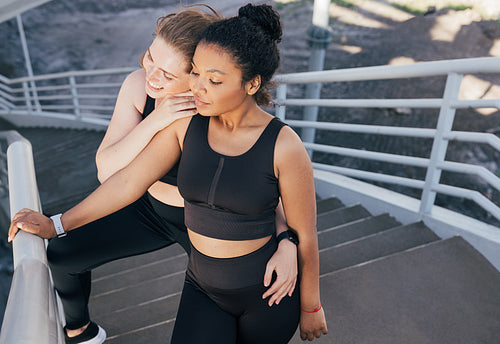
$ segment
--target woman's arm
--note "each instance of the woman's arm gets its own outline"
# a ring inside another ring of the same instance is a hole
[[[281,240],[276,251],[267,264],[264,279],[264,285],[269,286],[272,280],[273,272],[276,272],[277,277],[275,281],[267,291],[262,296],[263,299],[270,297],[268,301],[269,306],[272,306],[274,303],[279,304],[282,298],[287,295],[291,296],[295,288],[297,277],[298,268],[297,263],[297,246],[289,240]],[[277,236],[288,229],[281,200],[280,201],[276,209],[276,234]]]
[[[136,200],[156,181],[170,169],[180,157],[181,149],[180,139],[178,139],[179,132],[187,127],[187,123],[171,126],[158,133],[138,156],[127,166],[110,177],[85,199],[62,215],[61,220],[65,231],[71,230],[115,212]],[[47,238],[55,237],[55,230],[51,220],[39,213],[28,209],[24,209],[14,216],[9,229],[9,242],[13,239],[19,229]]]
[[[130,74],[123,83],[116,101],[115,110],[105,135],[98,149],[96,156],[96,162],[98,173],[98,178],[101,183],[116,172],[129,164],[146,146],[156,133],[180,118],[196,114],[193,98],[190,93],[186,93],[165,97],[155,110],[143,120],[141,115],[146,101],[145,82],[145,72],[141,69]]]
[[[278,137],[275,158],[282,200],[288,225],[296,231],[299,237],[298,254],[300,282],[301,315],[300,324],[300,334],[302,339],[313,339],[327,333],[327,327],[324,312],[321,306],[319,283],[319,257],[316,224],[316,205],[312,165],[308,155],[300,139],[293,130],[288,127],[284,127]]]

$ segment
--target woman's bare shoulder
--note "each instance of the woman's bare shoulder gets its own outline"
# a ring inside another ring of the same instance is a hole
[[[146,75],[144,69],[138,69],[129,74],[125,79],[123,83],[120,91],[120,95],[131,101],[138,111],[141,112],[144,107],[146,100],[147,95],[145,89]]]
[[[296,132],[292,128],[287,125],[285,125],[279,132],[276,144],[278,149],[285,150],[289,149],[292,150],[303,148],[303,144],[300,138]]]
[[[295,161],[296,162],[304,160],[308,161],[309,159],[307,152],[302,141],[297,133],[293,129],[288,126],[284,126],[278,135],[275,148],[275,158],[278,163],[286,163]]]

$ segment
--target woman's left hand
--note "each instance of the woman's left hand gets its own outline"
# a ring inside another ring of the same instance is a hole
[[[264,284],[266,287],[270,285],[273,277],[273,272],[276,272],[277,278],[268,290],[262,296],[263,299],[270,297],[268,303],[270,307],[275,303],[277,304],[287,295],[291,296],[295,288],[298,273],[297,252],[297,246],[288,240],[283,240],[279,243],[278,248],[267,264],[264,279]]]

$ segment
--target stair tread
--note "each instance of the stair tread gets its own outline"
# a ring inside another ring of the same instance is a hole
[[[165,343],[169,343],[173,329],[174,323],[174,319],[170,319],[168,320],[159,322],[151,325],[147,327],[140,328],[130,332],[116,336],[106,338],[106,344],[140,344]]]
[[[401,251],[440,239],[421,222],[411,224],[390,229],[335,246],[320,250],[320,271],[322,274],[341,269]]]
[[[371,216],[371,215],[365,208],[360,205],[355,205],[353,206],[345,207],[328,211],[317,215],[317,226],[318,230],[321,230],[329,228]]]
[[[382,214],[380,215],[366,218],[353,222],[342,225],[326,230],[318,231],[318,238],[319,248],[321,249],[333,246],[382,231],[391,228],[395,227],[401,224],[388,214]]]
[[[186,269],[188,258],[186,254],[182,254],[143,265],[140,267],[119,271],[93,280],[92,287],[93,295],[97,295],[108,292],[113,290],[126,288],[143,283],[146,281],[161,278],[165,276],[172,276],[179,273],[183,273]]]
[[[330,197],[325,199],[319,200],[315,203],[317,203],[317,214],[320,214],[329,211],[344,207],[344,205],[338,198],[334,197]]]
[[[121,309],[130,307],[130,305],[137,304],[148,303],[154,300],[172,295],[181,291],[183,284],[185,275],[183,271],[176,274],[161,277],[143,282],[129,287],[117,289],[104,294],[92,295],[90,300],[94,314],[102,316],[116,311]]]
[[[171,258],[186,254],[182,247],[177,244],[175,244],[166,248],[158,250],[148,253],[130,257],[113,261],[99,267],[93,270],[92,278],[95,280],[105,278],[112,274],[120,273],[124,271],[139,268],[143,266],[152,264]]]
[[[129,343],[157,343],[161,337],[161,342],[170,342],[168,341],[162,341],[170,337],[171,332],[171,328],[160,337],[153,338],[153,340],[148,342],[143,338],[137,338],[131,334],[137,332],[148,337],[147,333],[152,332],[158,332],[154,328],[167,324],[174,321],[180,299],[180,292],[152,303],[146,303],[132,306],[113,312],[111,317],[108,313],[103,316],[96,314],[91,310],[91,318],[101,326],[106,329],[108,336],[106,343],[113,342],[112,337],[118,335],[120,340],[115,342],[120,344]],[[127,338],[136,338],[137,342],[132,342]],[[122,329],[127,329],[128,334],[124,333]],[[140,318],[136,314],[141,314]]]

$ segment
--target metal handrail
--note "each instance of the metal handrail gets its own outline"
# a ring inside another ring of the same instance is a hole
[[[42,238],[19,230],[13,242],[14,272],[8,301],[0,334],[0,344],[24,343],[43,344],[64,344],[64,339],[55,294],[52,284],[46,254],[46,243]],[[15,131],[0,132],[0,138],[6,140],[8,145],[7,152],[10,206],[11,217],[23,208],[28,208],[41,211],[41,207],[37,188],[31,144]]]
[[[445,76],[451,73],[465,74],[496,73],[500,72],[500,58],[496,57],[483,57],[476,58],[423,62],[407,65],[379,66],[355,68],[350,68],[335,70],[312,72],[293,73],[281,75],[277,75],[274,80],[279,83],[284,84],[303,84],[305,83],[350,81],[385,80],[408,78],[415,78],[435,76]]]
[[[451,131],[456,109],[473,108],[500,108],[500,99],[458,100],[458,93],[464,74],[491,73],[500,73],[500,58],[496,57],[479,58],[423,62],[410,65],[390,66],[379,66],[315,72],[294,73],[276,76],[275,80],[279,83],[276,100],[276,115],[292,126],[308,130],[308,137],[314,137],[315,129],[383,135],[428,138],[434,139],[429,159],[318,144],[311,140],[303,138],[305,146],[311,154],[315,151],[426,168],[426,180],[418,181],[386,174],[355,170],[347,168],[314,163],[314,167],[364,179],[417,188],[422,190],[420,213],[422,218],[430,214],[434,205],[436,194],[440,193],[472,200],[500,221],[500,207],[475,190],[470,190],[439,184],[442,171],[449,171],[475,175],[481,178],[495,189],[500,191],[500,178],[483,167],[466,164],[445,161],[448,142],[452,140],[465,142],[485,143],[500,152],[500,138],[490,133],[465,132]],[[446,76],[447,80],[443,97],[422,99],[301,99],[287,98],[287,85],[292,84],[301,84],[382,80],[429,77]],[[356,108],[435,108],[440,110],[437,127],[433,129],[398,127],[291,120],[286,119],[286,106]]]
[[[108,75],[115,74],[120,74],[129,73],[138,68],[135,67],[125,67],[121,68],[117,68],[103,69],[80,71],[71,71],[59,73],[48,74],[40,75],[32,77],[23,77],[11,79],[4,79],[4,82],[8,84],[15,84],[30,81],[52,80],[55,79],[73,77],[96,76]]]

